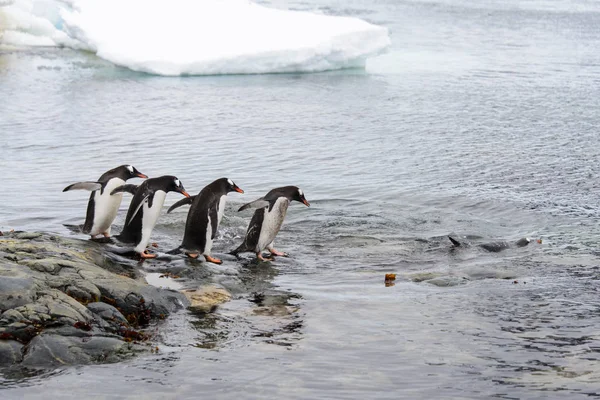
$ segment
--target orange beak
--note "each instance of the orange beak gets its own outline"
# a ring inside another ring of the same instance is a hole
[[[538,239],[537,242],[538,244],[542,244],[542,239]]]
[[[184,196],[188,198],[190,197],[189,193],[188,193],[184,190],[185,191],[181,191],[181,192]]]
[[[310,203],[305,199],[302,200],[303,204],[304,204],[308,207],[310,207]]]
[[[136,176],[140,178],[146,179],[147,177],[148,179],[148,176],[144,174],[140,173],[139,172]]]
[[[236,192],[241,193],[243,194],[244,192],[242,189],[236,186],[234,189]]]

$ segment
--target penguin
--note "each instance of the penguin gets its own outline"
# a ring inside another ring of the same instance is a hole
[[[147,253],[146,248],[150,239],[151,233],[156,223],[168,192],[175,191],[180,193],[187,197],[190,197],[177,177],[173,176],[163,176],[148,179],[138,186],[132,185],[123,185],[114,189],[111,193],[113,194],[125,192],[133,193],[134,195],[128,210],[124,227],[122,231],[119,235],[115,236],[118,241],[129,244],[135,245],[134,249],[143,259],[148,258],[155,258],[156,254]]]
[[[167,212],[168,213],[179,207],[188,204],[192,204],[188,213],[183,241],[178,249],[184,250],[187,255],[192,258],[197,258],[200,254],[204,256],[205,260],[217,264],[222,264],[221,260],[211,256],[211,250],[213,241],[216,235],[217,230],[223,216],[228,193],[234,191],[240,193],[245,193],[231,179],[225,178],[219,178],[202,189],[198,195],[183,199],[177,202],[170,207]]]
[[[81,232],[90,235],[92,239],[98,235],[102,234],[106,238],[110,237],[111,226],[116,216],[122,200],[122,194],[110,194],[114,189],[124,184],[128,180],[136,177],[144,179],[148,177],[131,165],[122,165],[103,173],[97,181],[80,182],[64,187],[63,192],[79,189],[92,191],[89,200],[87,210],[86,219]]]
[[[483,249],[490,252],[500,252],[509,248],[513,246],[520,247],[524,247],[528,245],[533,241],[527,237],[523,237],[517,241],[512,244],[508,242],[504,241],[494,242],[479,244],[478,246]],[[448,236],[453,246],[452,248],[462,247],[464,243],[462,243],[450,236]],[[534,242],[538,244],[542,244],[542,239],[536,239]]]
[[[250,208],[257,208],[252,218],[246,233],[243,243],[229,254],[237,255],[242,252],[254,252],[259,260],[264,261],[272,261],[274,256],[286,256],[287,254],[274,249],[273,245],[274,239],[281,227],[286,215],[287,209],[291,201],[294,200],[302,203],[309,207],[310,205],[306,199],[302,190],[295,186],[287,186],[273,189],[263,197],[242,206],[237,212]],[[266,249],[270,251],[271,258],[263,258],[262,251]]]

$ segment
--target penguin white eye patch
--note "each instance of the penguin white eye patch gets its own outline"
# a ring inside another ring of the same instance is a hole
[[[127,165],[127,169],[132,173],[134,172],[133,166],[129,165]]]
[[[232,180],[231,179],[227,179],[227,180],[229,184],[229,185],[233,186],[234,184]]]
[[[303,195],[303,191],[299,188],[298,189],[298,193],[301,197]]]
[[[179,179],[175,179],[174,182],[177,187],[179,187],[181,185]]]

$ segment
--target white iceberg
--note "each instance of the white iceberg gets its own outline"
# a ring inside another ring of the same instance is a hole
[[[13,22],[0,40],[45,45],[57,45],[86,49],[115,64],[139,71],[163,75],[243,74],[289,72],[310,72],[364,66],[367,58],[381,53],[390,43],[388,30],[356,18],[324,15],[309,12],[293,11],[270,8],[245,0],[72,0],[60,3],[47,0],[45,7],[23,7],[36,1],[15,0],[13,4],[1,8],[10,11],[8,17]]]

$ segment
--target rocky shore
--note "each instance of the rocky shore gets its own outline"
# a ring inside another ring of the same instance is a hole
[[[12,232],[0,235],[0,366],[19,364],[26,366],[53,366],[102,362],[117,362],[149,348],[146,344],[147,335],[144,330],[176,311],[187,307],[191,304],[186,295],[175,290],[163,289],[149,285],[133,267],[115,262],[105,255],[102,245],[86,240],[72,239],[44,233]]]

